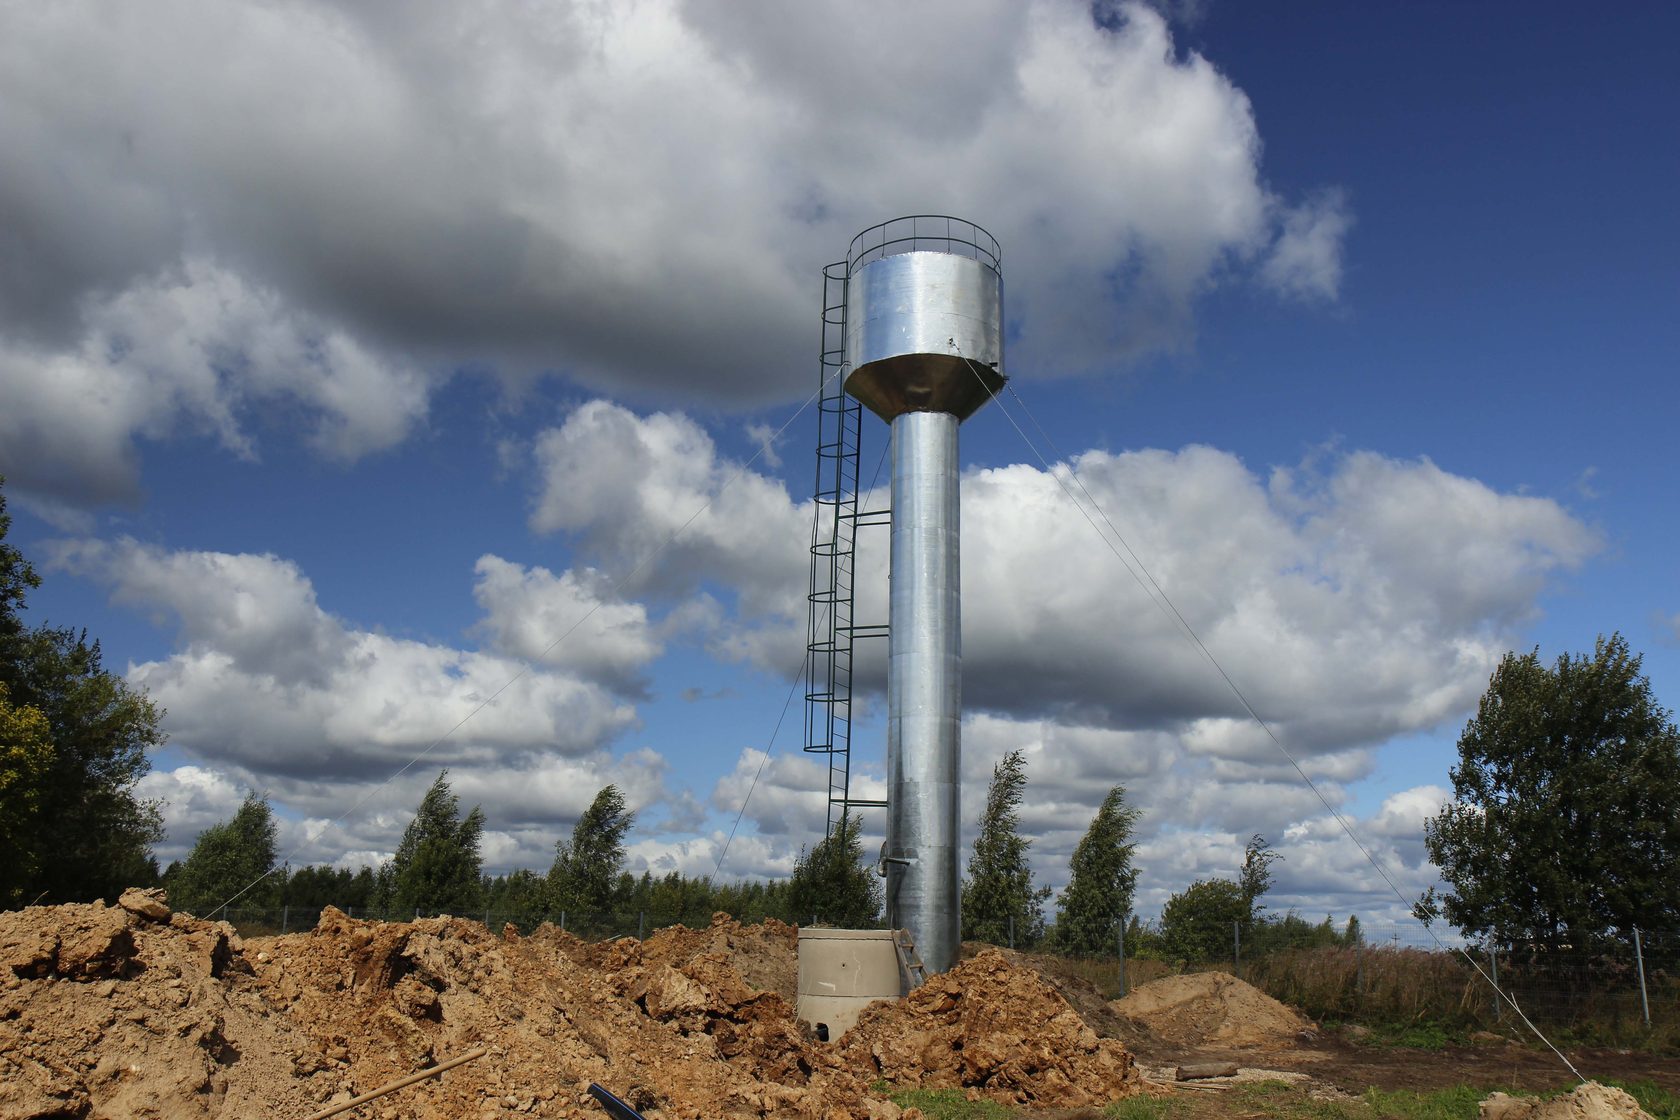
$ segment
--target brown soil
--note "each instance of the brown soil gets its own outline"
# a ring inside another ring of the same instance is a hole
[[[352,920],[330,909],[312,932],[242,942],[229,926],[170,913],[157,896],[128,891],[120,905],[41,907],[0,914],[0,1120],[237,1117],[297,1118],[482,1045],[489,1055],[350,1113],[392,1120],[413,1118],[604,1115],[583,1091],[598,1081],[656,1120],[665,1117],[898,1117],[902,1113],[870,1083],[958,1087],[1002,1101],[1071,1107],[1102,1103],[1139,1090],[1139,1079],[1121,1045],[1099,1038],[1038,975],[993,953],[965,963],[901,1002],[878,1005],[836,1046],[811,1041],[792,1013],[796,930],[776,922],[746,928],[720,915],[707,930],[664,929],[646,939],[589,945],[550,927],[523,939],[510,927],[497,937],[475,922],[447,918],[388,924]]]
[[[1480,1120],[1652,1120],[1631,1095],[1622,1090],[1593,1082],[1589,1082],[1562,1096],[1545,1101],[1512,1097],[1502,1093],[1494,1093],[1480,1104]]]
[[[871,1004],[839,1043],[846,1064],[896,1083],[932,1088],[983,1088],[989,1097],[1021,1104],[1084,1107],[1100,1105],[1141,1086],[1130,1055],[1118,1041],[1100,1038],[1044,978],[1010,963],[1000,951],[987,951],[922,984],[901,1002]]]
[[[1216,1048],[1237,1051],[1286,1049],[1317,1039],[1314,1024],[1290,1008],[1229,973],[1209,972],[1167,977],[1142,985],[1111,1005],[1115,1012],[1146,1029],[1165,1046],[1189,1048]]]

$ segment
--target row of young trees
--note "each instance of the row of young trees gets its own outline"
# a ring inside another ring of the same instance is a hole
[[[245,908],[341,906],[397,915],[495,913],[530,920],[572,920],[573,925],[621,924],[625,915],[643,915],[656,923],[702,919],[721,909],[745,920],[775,917],[792,920],[818,915],[836,924],[864,924],[880,910],[880,887],[858,864],[859,826],[855,818],[846,820],[834,838],[802,853],[789,880],[720,884],[670,873],[662,878],[626,873],[624,841],[636,818],[615,784],[601,789],[567,838],[557,842],[554,861],[546,874],[524,869],[493,878],[482,873],[481,839],[485,816],[477,805],[463,816],[444,770],[427,791],[391,859],[377,869],[289,868],[278,865],[277,829],[266,799],[249,795],[232,818],[202,831],[187,857],[164,871],[162,878],[177,908],[208,915],[230,904]]]
[[[833,835],[801,852],[789,880],[721,885],[672,873],[660,879],[624,872],[624,841],[635,819],[617,786],[604,787],[557,850],[547,874],[524,870],[492,878],[483,875],[480,844],[485,814],[476,806],[463,815],[444,771],[426,791],[390,862],[355,873],[308,867],[293,872],[277,865],[276,826],[266,800],[250,795],[231,819],[201,832],[189,855],[162,876],[177,907],[209,914],[230,902],[257,908],[335,904],[397,915],[498,913],[531,920],[571,918],[574,927],[597,923],[619,927],[631,913],[659,923],[700,918],[721,909],[747,920],[769,916],[861,927],[879,919],[882,902],[881,880],[862,860],[860,821],[846,815]],[[1043,904],[1052,892],[1034,885],[1027,840],[1019,832],[1019,809],[1026,783],[1024,754],[1013,751],[995,767],[965,883],[962,917],[965,938],[1032,947],[1047,939]],[[1130,912],[1137,876],[1132,837],[1140,812],[1127,804],[1124,786],[1110,791],[1073,855],[1069,882],[1059,896],[1048,946],[1072,954],[1110,954]],[[1152,937],[1163,951],[1198,959],[1216,957],[1229,943],[1233,924],[1251,937],[1275,856],[1257,835],[1250,844],[1239,881],[1206,880],[1170,900],[1159,933],[1133,926],[1135,950],[1148,951]]]

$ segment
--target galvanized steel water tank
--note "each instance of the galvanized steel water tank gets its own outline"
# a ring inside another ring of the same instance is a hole
[[[892,426],[891,573],[889,628],[887,837],[883,857],[888,925],[910,930],[927,970],[938,973],[955,965],[960,947],[960,748],[961,690],[958,426],[1004,384],[1002,290],[999,248],[994,238],[970,222],[947,217],[915,216],[873,227],[855,238],[848,259],[845,390]]]
[[[846,391],[889,423],[905,412],[944,412],[964,420],[1003,386],[1003,337],[1001,261],[996,240],[974,224],[954,218],[917,216],[875,226],[854,238],[849,256],[846,331]]]

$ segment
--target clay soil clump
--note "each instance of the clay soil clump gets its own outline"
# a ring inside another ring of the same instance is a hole
[[[987,950],[921,985],[902,1001],[872,1004],[839,1042],[848,1065],[897,1084],[978,1090],[989,1098],[1011,1103],[1070,1108],[1094,1107],[1141,1090],[1141,1079],[1128,1052],[1117,1040],[1100,1038],[1049,983],[1031,969],[1014,965],[998,950]]]
[[[1479,1104],[1480,1120],[1652,1120],[1631,1095],[1621,1089],[1605,1086],[1597,1082],[1585,1082],[1569,1093],[1543,1101],[1532,1098],[1513,1097],[1503,1093],[1493,1093]]]
[[[1169,1045],[1191,1049],[1284,1050],[1314,1036],[1314,1025],[1300,1014],[1247,983],[1222,971],[1168,977],[1142,985],[1111,1005],[1113,1009]]]
[[[1129,1054],[1112,1040],[1098,1040],[1061,999],[1029,970],[983,956],[926,985],[906,1002],[876,1005],[839,1044],[816,1043],[793,1014],[797,930],[776,921],[746,927],[719,915],[707,930],[663,929],[646,938],[591,945],[549,926],[526,938],[510,927],[495,935],[474,921],[443,918],[404,923],[357,922],[330,908],[311,932],[243,940],[228,925],[170,913],[160,894],[131,892],[117,905],[39,906],[0,915],[0,1120],[246,1117],[298,1118],[483,1045],[487,1056],[365,1106],[355,1114],[386,1120],[603,1116],[584,1090],[598,1081],[652,1118],[851,1117],[913,1120],[872,1084],[962,1087],[1001,1101],[1073,1106],[1106,1102],[1138,1089]]]

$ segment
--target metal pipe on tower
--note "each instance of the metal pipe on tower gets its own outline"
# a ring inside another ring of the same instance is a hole
[[[916,216],[874,226],[854,240],[848,263],[845,390],[891,425],[893,463],[888,688],[888,816],[885,854],[887,923],[910,930],[928,972],[945,971],[956,963],[960,946],[960,881],[959,874],[961,685],[958,426],[1003,385],[1002,283],[998,245],[984,230],[958,218]]]

